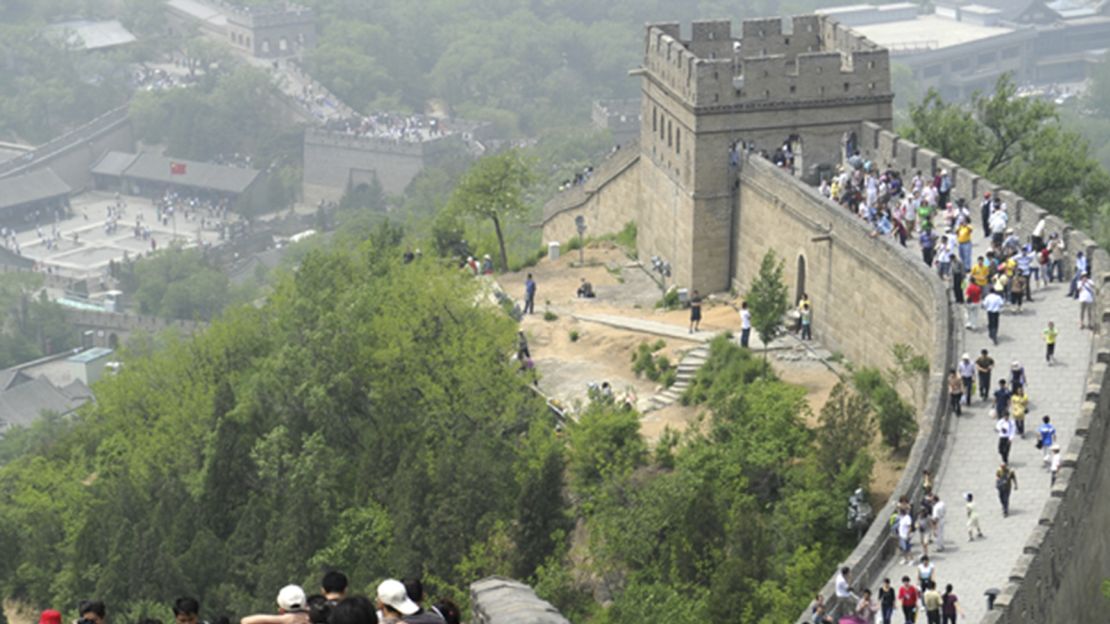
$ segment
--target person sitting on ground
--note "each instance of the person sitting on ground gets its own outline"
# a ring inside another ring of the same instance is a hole
[[[577,298],[593,298],[596,296],[594,292],[592,284],[583,277],[577,291]]]

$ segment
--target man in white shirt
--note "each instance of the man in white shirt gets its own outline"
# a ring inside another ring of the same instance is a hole
[[[940,499],[938,495],[934,494],[933,497],[934,502],[932,512],[932,516],[934,528],[934,533],[938,551],[944,551],[944,535],[946,511],[946,504]]]
[[[847,565],[840,569],[835,581],[835,590],[838,610],[837,613],[841,615],[846,615],[854,612],[857,600],[852,592],[849,581],[850,569]]]
[[[965,352],[957,366],[957,371],[960,377],[964,387],[964,404],[970,407],[971,403],[972,386],[976,369],[974,364],[970,359],[970,355]]]
[[[990,293],[983,299],[983,307],[986,311],[988,320],[988,330],[989,336],[994,344],[998,345],[998,335],[1000,315],[1004,304],[1002,296],[996,291],[992,289]]]
[[[909,513],[904,512],[899,516],[898,523],[898,530],[899,544],[902,554],[902,564],[912,564],[912,559],[910,555],[912,544],[910,537],[912,532],[913,520]]]
[[[746,301],[741,303],[741,307],[739,313],[741,320],[741,327],[740,346],[744,348],[748,348],[752,326],[751,314]]]
[[[1013,422],[1008,415],[998,418],[995,427],[998,437],[998,451],[1004,464],[1008,463],[1008,459],[1015,431],[1015,427]],[[998,413],[994,410],[992,410],[993,415]]]

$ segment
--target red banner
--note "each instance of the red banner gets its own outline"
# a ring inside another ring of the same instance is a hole
[[[186,164],[177,162],[171,162],[170,167],[170,171],[171,175],[186,175]]]

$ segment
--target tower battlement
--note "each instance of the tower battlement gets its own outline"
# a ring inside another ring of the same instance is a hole
[[[747,20],[741,24],[741,37],[733,37],[731,21],[723,20],[693,22],[689,38],[682,39],[680,26],[675,23],[650,24],[647,29],[643,71],[664,86],[688,106],[698,108],[722,106],[758,108],[773,103],[788,101],[793,105],[809,100],[890,99],[889,56],[887,51],[825,16],[795,16],[788,21],[776,18]]]

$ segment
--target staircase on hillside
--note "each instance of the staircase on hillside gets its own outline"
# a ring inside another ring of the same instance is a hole
[[[672,386],[650,397],[641,411],[646,413],[667,407],[678,401],[682,395],[693,381],[698,369],[704,365],[709,355],[709,344],[703,344],[686,353],[678,364],[676,381]]]

